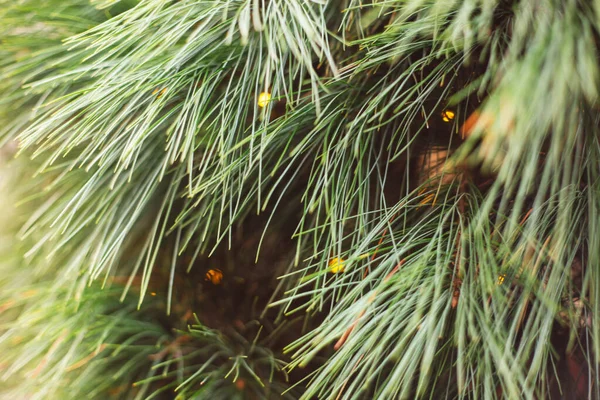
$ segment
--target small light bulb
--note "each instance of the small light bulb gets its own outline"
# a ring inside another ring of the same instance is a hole
[[[205,277],[205,281],[210,281],[213,285],[217,285],[220,284],[223,278],[223,274],[221,270],[219,269],[211,269],[206,272]]]
[[[258,99],[258,106],[262,108],[266,107],[269,103],[271,99],[271,94],[268,92],[263,92],[259,94]]]
[[[336,257],[332,259],[329,263],[329,271],[335,274],[340,272],[344,272],[345,268],[344,264],[344,260],[341,258]]]
[[[448,122],[454,119],[455,115],[456,114],[452,111],[450,110],[446,110],[442,112],[442,118],[444,122]]]

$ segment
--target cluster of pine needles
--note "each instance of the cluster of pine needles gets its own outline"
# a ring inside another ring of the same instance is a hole
[[[589,0],[331,0],[0,0],[0,203],[0,397],[36,399],[406,399],[596,398],[600,397],[600,172],[599,81],[600,3]]]

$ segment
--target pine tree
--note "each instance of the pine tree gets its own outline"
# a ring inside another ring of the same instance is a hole
[[[600,3],[589,0],[392,0],[364,3],[358,0],[0,0],[0,202],[0,396],[9,399],[519,399],[600,398],[600,135],[598,111]]]

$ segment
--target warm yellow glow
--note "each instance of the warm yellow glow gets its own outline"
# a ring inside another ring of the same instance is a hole
[[[442,117],[443,121],[448,122],[455,118],[455,114],[453,111],[449,110],[446,110],[442,112]]]
[[[223,274],[221,270],[219,269],[211,269],[207,271],[205,275],[205,279],[206,281],[210,281],[212,284],[216,285],[220,284],[223,278]]]
[[[167,90],[167,88],[164,88],[160,89],[158,88],[154,90],[152,94],[154,95],[158,95],[155,97],[159,98],[165,94]]]
[[[497,285],[502,285],[504,282],[506,275],[504,274],[502,274],[498,276]]]
[[[344,260],[341,258],[336,257],[332,259],[329,263],[329,271],[335,274],[337,273],[344,272],[345,267],[344,264]]]
[[[258,106],[262,108],[266,107],[269,103],[271,99],[271,94],[267,92],[261,92],[258,98]]]

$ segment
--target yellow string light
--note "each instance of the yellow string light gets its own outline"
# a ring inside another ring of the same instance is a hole
[[[337,273],[344,272],[345,268],[344,264],[344,260],[341,258],[336,257],[329,261],[329,270],[330,272],[335,274]]]
[[[258,99],[258,106],[262,108],[266,107],[269,103],[271,99],[271,94],[268,92],[263,92],[259,94]]]
[[[496,284],[498,285],[502,285],[504,282],[506,275],[504,274],[502,274],[498,276],[498,279]]]
[[[446,110],[442,112],[442,120],[446,122],[448,122],[454,119],[455,115],[456,114],[452,111],[450,110]]]
[[[157,88],[152,93],[152,95],[156,95],[157,99],[161,97],[166,93],[167,89],[168,88],[161,88],[163,89]]]
[[[209,281],[213,284],[216,285],[220,284],[223,278],[223,274],[221,270],[219,269],[211,269],[206,272],[205,277],[205,281]]]

